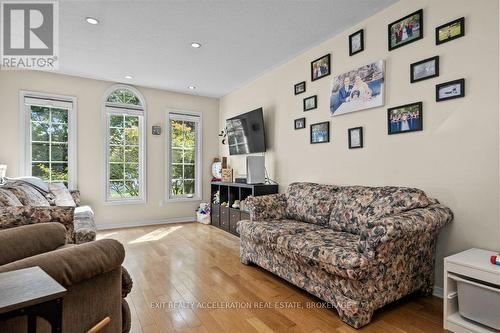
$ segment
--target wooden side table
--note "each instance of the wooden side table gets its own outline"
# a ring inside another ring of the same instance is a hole
[[[0,273],[0,322],[18,316],[28,316],[28,332],[32,333],[36,332],[36,317],[42,317],[50,323],[52,333],[62,332],[62,308],[63,302],[62,298],[67,290],[63,287],[39,267],[32,267],[25,269]]]

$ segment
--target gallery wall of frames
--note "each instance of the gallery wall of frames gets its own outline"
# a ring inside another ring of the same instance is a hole
[[[310,112],[317,109],[318,98],[329,100],[329,110],[332,117],[343,116],[347,117],[349,113],[384,106],[385,102],[385,85],[390,83],[386,81],[385,73],[386,67],[385,58],[373,62],[347,72],[335,75],[331,80],[331,90],[329,96],[309,95],[306,86],[306,80],[293,84],[293,94],[299,97],[303,94],[308,97],[303,97],[303,112]],[[439,68],[440,61],[439,50],[440,45],[465,36],[465,17],[461,17],[436,27],[434,36],[430,36],[425,38],[435,38],[435,51],[436,55],[413,63],[409,63],[409,78],[407,84],[417,84],[421,81],[439,77],[440,73]],[[387,38],[388,50],[392,51],[402,47],[418,47],[416,42],[424,38],[424,10],[419,9],[387,25]],[[387,107],[387,135],[407,133],[424,130],[423,125],[423,117],[424,113],[422,101],[409,101],[409,104]],[[465,97],[465,78],[458,78],[455,80],[434,84],[435,89],[429,88],[429,94],[435,94],[435,102],[441,102],[457,98]],[[332,59],[331,54],[326,54],[310,62],[310,74],[311,82],[329,77],[331,73]],[[330,142],[330,121],[309,124],[311,144]],[[361,29],[349,35],[346,47],[351,57],[365,50],[365,29]],[[347,129],[348,149],[363,148],[363,126],[357,126]],[[302,117],[294,120],[294,130],[306,129],[307,117]],[[325,114],[326,120],[329,115]]]

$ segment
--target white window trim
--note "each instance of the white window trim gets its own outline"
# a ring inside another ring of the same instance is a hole
[[[146,133],[147,121],[146,111],[147,109],[146,102],[141,92],[137,89],[131,86],[120,84],[115,84],[108,88],[103,96],[102,105],[102,114],[101,118],[102,128],[104,169],[103,176],[103,200],[105,205],[145,204],[147,201],[147,179],[146,175],[147,165],[146,143],[147,137]],[[139,129],[141,133],[139,137],[140,161],[139,159],[140,194],[139,198],[128,198],[112,199],[108,197],[108,182],[110,169],[108,157],[109,143],[108,139],[109,119],[108,114],[119,114],[140,115]],[[140,100],[142,107],[118,107],[117,103],[107,103],[107,99],[112,92],[119,89],[127,89],[133,92]]]
[[[169,108],[166,113],[166,136],[165,145],[166,149],[165,158],[165,170],[166,174],[165,199],[166,202],[184,202],[201,201],[203,197],[202,188],[203,190],[203,182],[202,173],[203,167],[202,163],[203,159],[202,151],[203,139],[203,123],[202,112],[176,109]],[[171,167],[170,160],[172,159],[171,154],[172,148],[171,150],[170,115],[171,114],[181,115],[179,117],[186,116],[187,121],[190,116],[198,117],[198,132],[196,138],[196,148],[195,175],[197,181],[196,184],[196,195],[192,197],[170,197],[171,183],[170,177],[171,171]]]
[[[31,112],[31,108],[28,108],[24,100],[31,97],[40,100],[40,105],[55,106],[59,103],[69,103],[72,105],[68,117],[68,189],[73,190],[78,189],[77,166],[78,166],[77,153],[77,114],[78,106],[76,97],[31,91],[21,90],[19,95],[20,111],[20,141],[21,145],[20,154],[19,175],[24,176],[31,176],[31,114],[28,115],[28,111]]]

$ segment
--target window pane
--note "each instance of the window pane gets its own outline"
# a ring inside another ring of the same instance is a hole
[[[193,122],[185,122],[185,128],[184,126],[185,136],[185,141],[184,145],[185,147],[189,147],[191,148],[195,146],[195,123]]]
[[[118,144],[123,144],[123,129],[120,129],[110,128],[110,134],[109,143],[113,145]]]
[[[173,149],[172,152],[172,163],[182,163],[183,161],[183,150],[181,149]]]
[[[54,123],[62,123],[67,124],[68,122],[68,111],[64,109],[52,109],[51,116],[52,114],[51,122]]]
[[[54,181],[67,181],[68,179],[68,164],[66,163],[52,163],[51,166],[51,180]]]
[[[123,146],[110,146],[109,155],[109,161],[112,162],[124,162],[124,150]]]
[[[195,150],[193,149],[189,150],[185,150],[184,153],[184,162],[187,163],[195,163]]]
[[[183,122],[179,121],[172,120],[171,123],[171,133],[172,147],[183,147],[183,139],[184,141],[183,132]]]
[[[142,105],[141,104],[139,99],[134,93],[127,89],[118,89],[111,93],[107,99],[107,102],[124,104],[128,104],[138,106]]]
[[[45,107],[35,106],[31,106],[31,119],[32,121],[45,122],[49,122],[50,110],[49,108]]]
[[[49,163],[32,163],[32,176],[41,178],[45,181],[50,181],[50,170]]]
[[[184,192],[185,194],[189,194],[193,195],[195,192],[195,188],[194,184],[195,184],[194,180],[185,180],[184,183]]]
[[[49,149],[50,145],[47,143],[33,143],[32,146],[32,161],[48,161],[50,160]]]
[[[31,131],[32,141],[49,141],[49,130],[48,132],[49,124],[47,123],[42,123],[32,122],[31,127]]]
[[[137,146],[127,146],[123,149],[125,149],[125,162],[131,162],[138,163],[139,161],[139,147]]]
[[[52,134],[51,135],[51,140],[57,142],[67,142],[68,140],[67,124],[52,124],[50,130]]]
[[[189,179],[194,179],[195,169],[194,165],[185,165],[184,168],[184,178]]]
[[[66,144],[53,144],[51,147],[51,160],[54,161],[63,161],[67,162],[68,160],[68,145]]]
[[[121,115],[111,115],[110,118],[110,127],[123,127],[123,123],[124,117]]]
[[[138,197],[140,193],[139,184],[139,182],[137,181],[126,181],[125,184],[125,197]]]
[[[177,196],[175,195],[180,195],[184,194],[184,190],[183,181],[181,180],[172,180],[171,183],[171,195]]]
[[[128,145],[138,145],[139,143],[139,132],[138,128],[127,128],[124,130],[125,138],[125,144]]]
[[[138,128],[139,124],[139,117],[137,116],[125,116],[125,125],[124,127],[130,128],[134,127]]]
[[[124,191],[124,185],[122,181],[110,181],[109,184],[109,197],[113,199],[122,198],[122,194]]]
[[[110,164],[110,179],[113,180],[123,180],[124,178],[124,164]]]
[[[139,178],[139,164],[126,164],[125,167],[125,173],[124,175],[126,180],[138,180]]]
[[[181,165],[173,165],[172,168],[172,179],[176,179],[183,178],[183,166]]]

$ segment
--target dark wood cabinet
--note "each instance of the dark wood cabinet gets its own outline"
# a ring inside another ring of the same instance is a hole
[[[211,182],[211,222],[214,226],[238,236],[237,230],[237,222],[241,220],[250,220],[250,214],[237,208],[232,208],[232,206],[236,200],[243,201],[249,196],[258,196],[278,193],[278,184],[243,184],[237,183]],[[219,193],[220,203],[213,203],[214,196],[218,191]],[[225,202],[225,206],[220,205]]]

